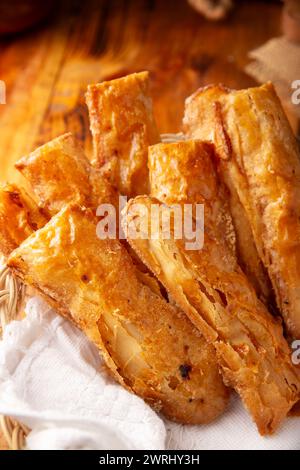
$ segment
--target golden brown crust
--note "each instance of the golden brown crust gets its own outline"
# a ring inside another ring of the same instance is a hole
[[[256,292],[259,297],[267,306],[274,305],[273,293],[270,280],[267,272],[260,258],[253,236],[251,227],[244,207],[241,202],[235,186],[230,179],[221,170],[220,174],[221,178],[225,183],[228,189],[228,198],[232,217],[236,235],[237,247],[236,245],[239,263],[255,288]],[[186,100],[184,121],[184,131],[188,138],[207,140],[213,142],[216,146],[217,154],[222,156],[222,159],[227,159],[231,151],[231,142],[226,132],[219,135],[219,139],[216,138],[216,129],[220,125],[220,121],[216,119],[219,109],[212,104],[216,102],[230,91],[221,85],[217,86],[209,86],[200,89],[192,95]]]
[[[159,200],[168,204],[205,204],[205,218],[215,217],[212,224],[214,232],[216,225],[224,236],[231,249],[234,257],[236,254],[235,250],[236,246],[235,235],[230,214],[229,216],[228,195],[225,187],[216,179],[214,162],[215,158],[215,148],[211,143],[193,140],[195,141],[185,141],[173,143],[162,143],[150,147],[148,162],[150,178],[150,187],[151,195]]]
[[[27,194],[25,190],[11,184],[5,184],[0,187],[0,252],[5,258],[30,235],[36,230],[44,225],[48,220],[31,197]]]
[[[16,163],[16,168],[20,171],[30,184],[39,201],[41,207],[51,215],[55,214],[68,203],[73,202],[78,202],[88,206],[96,207],[102,202],[108,202],[117,203],[117,192],[110,184],[101,171],[93,168],[84,153],[82,148],[70,132],[57,138],[38,148],[33,152]]]
[[[185,315],[152,290],[139,274],[128,253],[118,240],[99,240],[96,235],[96,222],[90,211],[76,206],[69,206],[53,217],[48,224],[25,241],[9,258],[8,264],[12,271],[26,283],[38,289],[57,311],[73,320],[102,351],[105,360],[119,382],[145,399],[156,409],[162,411],[168,418],[185,423],[202,423],[211,421],[223,411],[229,395],[219,374],[214,351],[192,325]]]
[[[296,338],[300,338],[300,204],[300,159],[299,148],[272,84],[267,84],[257,88],[231,92],[217,87],[198,92],[195,98],[188,102],[186,111],[185,122],[190,135],[207,137],[208,125],[212,130],[211,137],[219,149],[221,174],[228,185],[236,192],[252,231],[259,256],[268,271],[276,296],[277,304],[283,316],[288,332]],[[224,147],[224,139],[229,144]],[[200,113],[202,120],[198,120]]]
[[[186,250],[187,239],[175,240],[173,232],[171,239],[167,240],[162,238],[162,226],[159,230],[157,240],[127,238],[143,261],[159,279],[177,303],[216,349],[220,367],[226,384],[233,387],[240,395],[246,407],[254,419],[261,434],[269,434],[275,431],[294,404],[299,400],[300,386],[300,372],[291,364],[291,352],[283,334],[281,324],[270,315],[264,306],[257,298],[254,290],[246,277],[234,261],[230,250],[223,242],[221,234],[216,230],[216,238],[206,236],[203,250],[197,251]],[[136,204],[142,204],[150,211],[150,204],[158,204],[158,200],[145,196],[140,196],[130,201],[127,206],[127,222],[135,227],[137,232],[145,223],[145,212],[136,211]],[[161,214],[169,210],[166,205],[160,204]],[[152,224],[160,223],[152,218]]]
[[[89,180],[89,163],[83,152],[74,139],[71,133],[67,133],[53,140],[38,148],[32,153],[18,161],[15,166],[23,175],[27,179],[40,202],[41,206],[48,211],[50,215],[57,213],[66,203],[73,201],[81,201],[83,197],[88,197],[90,189]]]
[[[89,85],[86,97],[86,101],[88,106],[95,154],[95,160],[98,167],[103,167],[110,177],[112,184],[116,186],[121,193],[129,197],[139,194],[147,194],[149,190],[147,159],[148,146],[159,142],[160,138],[154,120],[152,109],[152,102],[149,91],[149,72],[141,72],[132,74],[122,78],[94,85]]]

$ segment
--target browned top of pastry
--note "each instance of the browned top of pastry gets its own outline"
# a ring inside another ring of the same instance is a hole
[[[67,133],[53,140],[38,148],[32,153],[18,161],[15,166],[23,175],[27,180],[39,201],[40,206],[51,215],[55,214],[63,207],[71,202],[78,202],[90,207],[96,207],[103,202],[111,202],[117,205],[117,193],[100,170],[94,169],[85,155],[81,146],[71,133]]]
[[[130,197],[139,194],[146,194],[149,190],[149,183],[147,163],[147,154],[149,145],[159,142],[160,138],[154,121],[151,97],[149,91],[149,72],[141,72],[132,74],[122,78],[93,85],[89,85],[86,97],[90,117],[91,129],[93,139],[96,165],[103,168],[113,183],[123,195]]]

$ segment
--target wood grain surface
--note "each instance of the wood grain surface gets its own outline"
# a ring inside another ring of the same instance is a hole
[[[221,82],[230,87],[239,88],[255,85],[254,81],[242,71],[247,61],[247,52],[280,33],[280,5],[256,1],[238,2],[228,21],[215,24],[205,20],[190,8],[184,0],[137,0],[86,0],[82,2],[67,1],[46,24],[29,33],[0,41],[0,79],[5,81],[7,89],[7,105],[0,105],[0,180],[19,181],[21,178],[13,167],[14,162],[37,146],[67,131],[72,131],[84,144],[87,154],[91,156],[91,142],[84,95],[87,84],[117,77],[135,71],[150,70],[156,118],[161,132],[175,132],[180,129],[184,99],[198,87],[210,83]],[[0,435],[0,448],[4,446]]]
[[[130,72],[146,69],[151,71],[155,112],[161,132],[174,132],[180,128],[184,99],[199,86],[213,82],[222,82],[228,86],[239,88],[253,85],[254,81],[242,71],[247,61],[247,52],[261,44],[269,38],[279,34],[280,5],[257,1],[239,2],[228,21],[215,24],[205,20],[190,8],[184,0],[141,0],[137,1],[123,0],[87,0],[83,2],[67,1],[49,22],[28,34],[0,41],[0,79],[5,81],[7,88],[7,105],[0,105],[0,135],[1,139],[0,158],[1,180],[20,180],[13,166],[15,161],[38,145],[68,130],[73,132],[82,140],[89,155],[92,151],[84,95],[87,84],[117,77]]]

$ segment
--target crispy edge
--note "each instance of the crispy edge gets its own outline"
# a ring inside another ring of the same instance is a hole
[[[88,160],[85,156],[81,147],[74,138],[71,133],[66,133],[41,146],[28,155],[19,160],[15,165],[16,169],[26,178],[35,194],[39,200],[41,207],[51,215],[55,214],[67,203],[73,201],[81,202],[83,198],[88,197],[90,189],[89,178],[90,165]]]
[[[118,188],[121,194],[131,197],[138,194],[147,194],[149,190],[149,180],[147,164],[147,150],[149,145],[159,142],[160,138],[153,115],[152,102],[149,90],[149,72],[139,72],[117,79],[87,86],[86,101],[89,110],[90,124],[93,141],[95,160],[97,166],[102,168],[114,186]]]
[[[213,216],[215,226],[224,236],[233,256],[236,257],[236,239],[228,202],[228,193],[225,186],[217,178],[215,164],[216,157],[214,145],[209,142],[197,140],[186,140],[181,142],[167,143],[162,143],[149,147],[148,163],[150,178],[150,192],[151,196],[169,205],[184,204],[202,204],[204,208],[204,218]]]
[[[81,203],[87,206],[96,208],[100,203],[113,203],[117,208],[118,200],[118,195],[116,190],[109,182],[101,170],[94,169],[85,155],[81,146],[70,132],[59,137],[36,149],[35,151],[19,160],[15,166],[27,180],[38,199],[41,207],[51,215],[55,215],[58,212],[67,204],[73,202]]]

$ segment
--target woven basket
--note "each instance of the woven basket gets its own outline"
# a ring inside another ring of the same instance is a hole
[[[11,274],[4,261],[0,259],[0,336],[1,336],[7,324],[14,320],[22,318],[20,312],[25,296],[25,286]],[[14,450],[20,450],[24,448],[25,443],[25,439],[30,430],[24,425],[9,417],[3,416],[0,415],[0,432],[2,431],[3,435],[7,442],[9,449]],[[161,138],[164,143],[169,143],[185,139],[182,133],[177,134],[165,134],[161,135]]]
[[[23,302],[25,291],[24,285],[14,278],[2,260],[1,259],[0,268],[0,332],[1,336],[7,324],[9,324],[12,320],[20,319],[20,308]],[[25,438],[29,431],[27,427],[21,424],[9,417],[0,416],[0,428],[10,450],[19,450],[23,448],[25,443]]]

